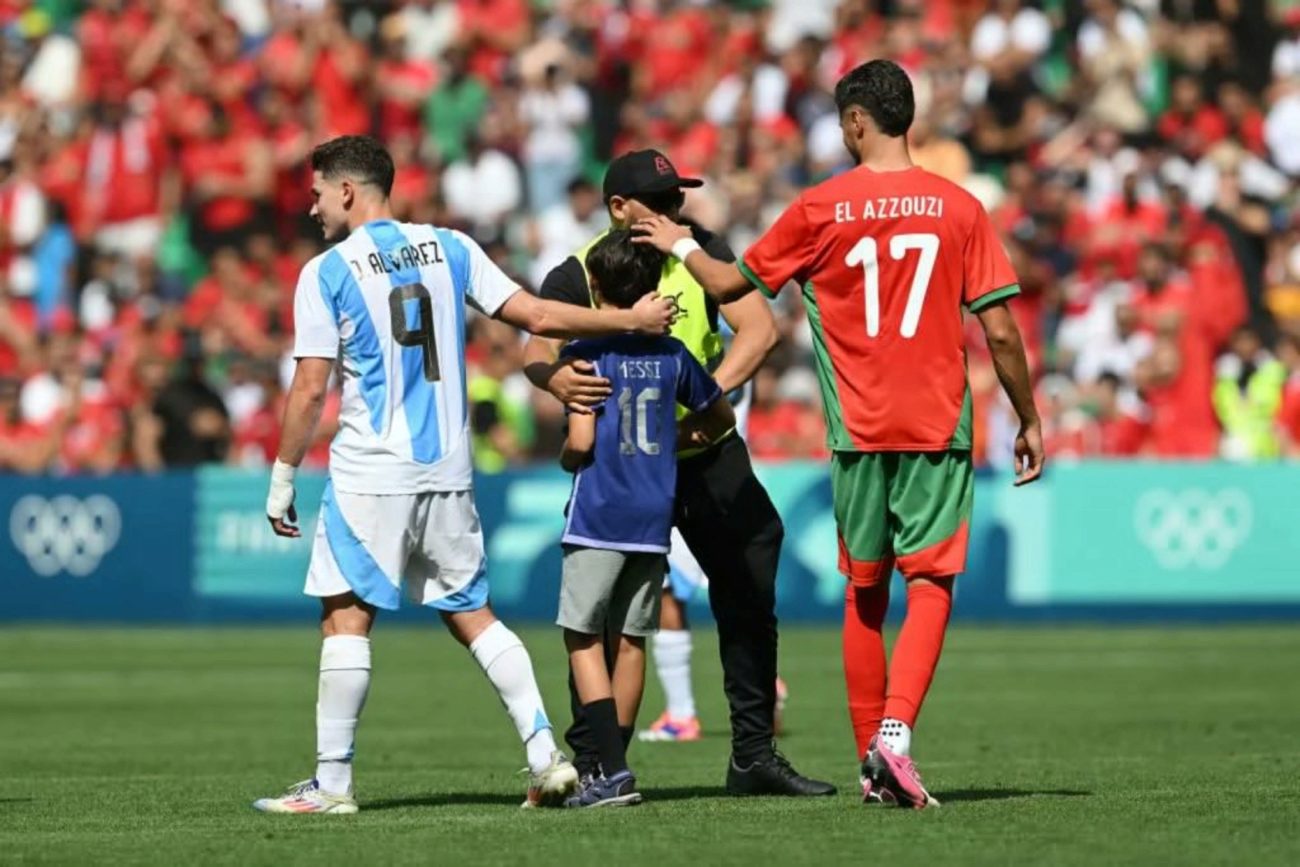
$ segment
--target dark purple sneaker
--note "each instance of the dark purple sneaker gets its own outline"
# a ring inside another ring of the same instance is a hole
[[[643,799],[641,794],[636,791],[636,779],[629,769],[608,777],[601,776],[582,779],[578,790],[565,801],[564,806],[570,808],[603,807],[608,806],[628,806],[640,804]]]
[[[868,754],[862,763],[862,773],[864,801],[873,793],[878,793],[882,802],[891,795],[899,806],[921,809],[940,807],[940,803],[927,791],[911,758],[894,753],[877,737],[872,740]]]

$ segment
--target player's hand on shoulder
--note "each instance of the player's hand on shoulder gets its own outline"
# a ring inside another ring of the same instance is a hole
[[[293,538],[301,536],[300,528],[296,526],[297,514],[294,504],[295,497],[294,478],[296,474],[296,468],[277,459],[273,464],[266,508],[268,519],[274,532],[279,536]]]
[[[635,223],[632,227],[634,243],[651,244],[665,254],[670,254],[676,242],[693,236],[690,228],[673,222],[663,215],[653,215]]]
[[[1041,477],[1045,460],[1045,452],[1042,435],[1041,424],[1037,421],[1023,425],[1017,436],[1015,443],[1015,466],[1016,476],[1015,485],[1020,486],[1031,483]]]
[[[585,359],[575,358],[564,358],[556,365],[547,386],[550,393],[563,403],[570,411],[581,414],[589,414],[592,407],[598,405],[611,395],[612,389],[609,380],[596,374],[595,364]]]
[[[663,296],[656,293],[649,293],[638,300],[632,309],[636,324],[635,330],[641,333],[654,336],[662,335],[668,332],[676,318],[678,310],[676,298]]]

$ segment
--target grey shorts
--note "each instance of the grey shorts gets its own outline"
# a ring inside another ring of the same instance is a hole
[[[557,625],[589,636],[613,633],[635,636],[650,636],[658,629],[662,588],[667,562],[665,553],[629,552],[564,545],[561,590]]]

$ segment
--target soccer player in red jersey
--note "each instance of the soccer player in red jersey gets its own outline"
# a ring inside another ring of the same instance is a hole
[[[966,376],[962,307],[977,315],[983,327],[1000,381],[1022,425],[1015,443],[1017,485],[1039,478],[1045,457],[1022,339],[1005,302],[1018,292],[1017,278],[986,213],[976,199],[957,185],[912,165],[905,138],[915,112],[912,86],[905,72],[893,62],[876,60],[853,69],[835,89],[845,143],[859,166],[803,192],[736,264],[712,259],[692,241],[689,232],[659,216],[638,225],[643,240],[679,257],[705,289],[721,302],[731,301],[756,287],[770,297],[790,283],[800,286],[810,321],[827,425],[841,571],[848,577],[843,653],[851,716],[860,759],[864,798],[919,808],[935,805],[909,756],[911,733],[937,665],[949,616],[954,577],[964,570],[973,493],[971,396]],[[881,631],[894,567],[908,580],[906,616],[888,665]]]

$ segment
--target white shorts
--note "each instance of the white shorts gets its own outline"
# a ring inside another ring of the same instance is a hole
[[[702,569],[689,549],[675,526],[671,531],[670,551],[668,555],[669,572],[665,577],[664,586],[678,601],[685,603],[690,601],[698,590],[707,587],[708,580]]]
[[[488,599],[484,540],[471,491],[389,495],[354,494],[335,491],[331,481],[324,491],[304,593],[311,596],[326,597],[352,592],[364,601],[381,609],[396,610],[400,604],[399,586],[404,584],[409,600],[442,611],[472,611],[486,606]]]

